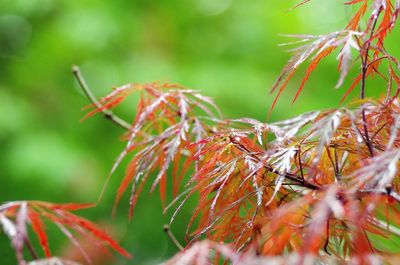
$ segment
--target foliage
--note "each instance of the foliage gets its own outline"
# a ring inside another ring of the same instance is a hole
[[[345,4],[358,8],[344,30],[319,36],[307,35],[291,36],[299,40],[284,45],[302,45],[291,50],[295,53],[278,78],[271,92],[278,91],[271,110],[297,70],[310,59],[304,77],[293,99],[297,99],[311,74],[323,59],[337,50],[340,74],[337,87],[342,85],[353,64],[361,65],[361,70],[345,93],[343,99],[359,85],[361,98],[345,107],[323,111],[314,111],[284,121],[265,123],[251,118],[225,119],[212,100],[192,90],[171,83],[129,84],[116,89],[98,102],[88,94],[93,103],[93,110],[88,113],[87,117],[99,112],[126,129],[126,145],[111,170],[112,175],[125,158],[131,158],[116,195],[115,207],[131,185],[129,218],[132,218],[136,202],[146,183],[151,179],[151,192],[158,187],[165,212],[175,206],[170,223],[172,224],[180,210],[192,196],[199,196],[186,230],[186,247],[166,264],[218,264],[222,261],[238,264],[270,264],[347,263],[362,264],[399,263],[398,256],[378,243],[389,242],[400,235],[399,184],[398,166],[400,157],[399,120],[400,115],[398,61],[386,51],[384,44],[387,35],[395,25],[400,9],[400,0],[355,0]],[[4,231],[10,238],[20,264],[26,264],[22,248],[27,247],[35,259],[36,255],[29,240],[25,224],[30,223],[46,256],[51,256],[42,218],[54,223],[86,255],[67,227],[80,233],[92,235],[99,244],[109,246],[124,256],[130,257],[116,242],[90,222],[69,212],[87,206],[74,204],[60,205],[33,201],[7,203],[0,206],[0,220]],[[122,103],[133,91],[140,94],[134,122],[130,125],[114,115],[110,110]],[[365,99],[366,80],[376,76],[387,82],[385,97],[380,99]],[[78,74],[82,87],[88,92],[82,79]],[[299,6],[311,0],[305,0]]]
[[[379,0],[358,0],[345,3],[358,9],[344,30],[319,36],[307,35],[292,36],[300,40],[285,45],[302,44],[292,50],[294,55],[282,72],[272,90],[278,90],[272,109],[298,68],[310,59],[305,75],[294,97],[295,101],[312,73],[323,58],[337,50],[340,75],[337,87],[342,85],[352,65],[359,61],[361,71],[345,93],[343,99],[360,83],[360,99],[343,108],[307,113],[289,120],[272,123],[265,123],[247,118],[233,120],[222,118],[212,101],[200,96],[197,92],[169,84],[131,84],[118,88],[100,101],[101,107],[97,107],[88,115],[113,108],[124,100],[130,93],[139,91],[140,97],[135,120],[126,135],[127,144],[114,166],[111,174],[124,158],[131,154],[130,161],[116,197],[117,204],[131,183],[130,202],[130,217],[139,195],[152,172],[156,173],[152,183],[151,192],[158,186],[164,206],[168,187],[172,189],[173,200],[164,210],[175,207],[170,223],[190,197],[197,193],[199,198],[187,227],[186,240],[188,248],[172,260],[172,264],[206,264],[210,249],[214,249],[214,255],[220,253],[233,263],[237,263],[240,253],[252,251],[261,256],[284,256],[289,253],[296,254],[300,264],[330,256],[341,263],[351,260],[358,264],[375,263],[391,254],[377,243],[399,236],[399,196],[398,163],[400,155],[398,133],[400,104],[397,97],[400,87],[400,80],[397,73],[400,63],[385,50],[384,42],[388,33],[394,26],[400,10],[399,1]],[[386,96],[381,99],[365,99],[366,79],[375,75],[387,81]],[[215,242],[224,242],[226,246],[208,242],[192,244],[204,237]],[[199,224],[193,229],[195,219]]]

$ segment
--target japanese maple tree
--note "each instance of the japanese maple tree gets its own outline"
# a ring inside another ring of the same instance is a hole
[[[303,80],[292,98],[295,102],[310,76],[322,60],[330,54],[338,59],[339,79],[335,87],[341,87],[353,67],[360,70],[344,93],[341,104],[355,88],[359,90],[359,98],[344,106],[324,111],[312,111],[287,120],[268,123],[249,118],[226,119],[212,100],[196,91],[171,83],[128,84],[114,89],[110,94],[99,100],[93,96],[76,66],[73,71],[84,91],[93,104],[87,118],[99,112],[125,130],[126,145],[118,157],[110,172],[110,177],[123,160],[129,159],[125,174],[116,193],[114,211],[126,193],[129,193],[129,218],[133,218],[134,208],[146,183],[151,182],[151,191],[158,189],[164,210],[172,213],[171,222],[165,228],[180,250],[167,264],[219,264],[223,262],[235,264],[396,264],[400,263],[400,249],[383,247],[385,242],[397,242],[400,235],[400,176],[398,170],[400,155],[400,104],[398,97],[400,91],[399,62],[385,49],[385,40],[397,21],[400,10],[400,0],[353,0],[344,4],[353,8],[354,13],[344,29],[323,35],[292,35],[295,41],[284,44],[292,46],[293,56],[283,69],[272,89],[276,94],[271,110],[296,73],[306,64]],[[13,202],[0,206],[0,222],[16,250],[20,264],[24,264],[23,247],[30,247],[25,224],[30,223],[40,242],[46,256],[51,256],[42,218],[56,224],[74,243],[74,238],[67,228],[92,235],[103,245],[109,246],[125,256],[130,256],[117,243],[91,223],[69,212],[86,206],[70,204],[57,205],[41,202]],[[169,230],[180,211],[192,196],[198,198],[187,226],[185,238],[177,240]],[[140,94],[133,123],[128,123],[110,111],[123,102],[132,93]],[[385,96],[379,98],[366,98],[366,89],[380,89]],[[387,84],[381,88],[367,86],[370,78],[380,78]],[[177,242],[185,240],[184,248]],[[311,1],[305,0],[295,7]]]
[[[359,73],[344,93],[341,102],[356,88],[361,92],[359,98],[346,106],[326,111],[314,111],[283,121],[267,123],[248,118],[231,120],[224,118],[212,100],[192,90],[170,83],[130,84],[118,88],[95,104],[90,116],[97,112],[103,112],[112,120],[126,129],[127,143],[111,171],[111,175],[123,159],[131,159],[116,195],[115,204],[119,202],[129,187],[130,218],[139,196],[147,180],[152,182],[151,191],[158,188],[165,211],[172,210],[171,224],[190,197],[195,195],[199,197],[187,227],[185,248],[167,264],[218,264],[219,260],[227,260],[235,264],[269,264],[272,258],[278,262],[298,264],[320,262],[367,264],[385,262],[398,263],[396,251],[383,248],[379,241],[389,242],[399,237],[399,178],[398,167],[400,155],[399,143],[400,105],[398,94],[400,90],[399,63],[385,48],[385,39],[395,25],[400,9],[400,1],[384,0],[354,0],[344,4],[357,10],[344,29],[323,35],[292,35],[295,41],[285,44],[293,46],[293,56],[283,70],[272,89],[276,96],[271,109],[302,65],[307,64],[303,79],[292,99],[297,99],[313,71],[324,58],[332,54],[338,58],[339,79],[335,87],[341,87],[352,67],[360,68]],[[123,123],[110,111],[134,91],[140,95],[133,124]],[[381,89],[386,95],[382,98],[366,98],[367,80],[374,77],[382,78],[387,85]],[[170,192],[173,197],[171,201],[166,201]]]

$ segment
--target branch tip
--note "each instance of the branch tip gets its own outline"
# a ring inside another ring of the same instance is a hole
[[[127,122],[118,116],[117,116],[110,110],[103,108],[103,106],[97,99],[87,84],[87,83],[82,74],[78,66],[73,64],[72,68],[72,72],[79,85],[87,98],[99,111],[103,113],[104,117],[110,120],[120,127],[126,130],[131,130],[131,125]]]
[[[181,251],[185,248],[179,243],[179,242],[174,235],[170,229],[170,226],[168,224],[164,224],[163,227],[163,231],[165,232],[172,242],[180,252]]]

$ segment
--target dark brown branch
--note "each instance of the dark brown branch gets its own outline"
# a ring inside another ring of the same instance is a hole
[[[301,157],[301,149],[299,145],[298,150],[298,156],[299,168],[301,176],[301,178],[304,184],[304,176],[302,164]]]
[[[369,136],[368,128],[366,118],[365,109],[363,109],[362,112],[363,127],[364,131],[364,136],[365,142],[367,146],[371,156],[372,158],[374,155],[374,153],[372,143]]]
[[[374,189],[369,189],[367,190],[362,190],[355,192],[355,196],[360,199],[364,197],[372,194],[381,195],[387,195],[398,203],[400,203],[400,195],[392,190],[388,190],[384,189],[380,190]],[[288,172],[284,174],[284,177],[292,181],[291,185],[295,185],[313,190],[322,190],[325,188],[310,182],[295,174]],[[239,147],[246,152],[246,154],[250,156],[256,160],[256,161],[261,162],[261,159],[255,154],[249,150],[244,146],[240,143],[235,140],[234,137],[230,137],[231,142]],[[270,172],[277,174],[275,169],[268,165],[263,166]],[[289,183],[284,183],[287,184]]]
[[[367,190],[362,190],[357,192],[356,194],[358,198],[362,198],[363,196],[370,195],[385,195],[391,198],[398,203],[400,203],[400,194],[390,189],[365,189]]]
[[[364,47],[366,44],[364,59],[362,59],[362,72],[361,87],[360,98],[363,99],[365,98],[365,90],[366,80],[368,68],[368,60],[369,52],[371,45],[372,38],[376,27],[379,16],[381,12],[382,8],[380,8],[374,20],[371,30],[369,39],[364,43]],[[374,156],[374,152],[371,140],[370,139],[367,124],[365,109],[362,109],[362,115],[364,134],[365,142],[372,157]]]
[[[335,168],[336,176],[337,180],[339,181],[341,177],[341,174],[339,170],[339,164],[337,150],[337,146],[335,146],[334,151],[335,162],[335,166],[336,170]]]
[[[82,90],[88,99],[92,102],[94,106],[102,112],[105,117],[124,129],[129,130],[131,129],[131,125],[129,123],[117,116],[111,111],[103,108],[103,105],[99,102],[90,89],[80,70],[78,66],[74,65],[72,68],[72,72],[80,86]]]
[[[174,235],[170,229],[170,226],[167,224],[166,223],[163,227],[163,231],[167,234],[171,241],[172,241],[179,251],[182,251],[184,248],[179,242]]]
[[[330,237],[330,220],[328,217],[327,221],[326,232],[326,240],[324,246],[324,250],[328,255],[332,255],[331,254],[328,249],[329,245]]]
[[[294,182],[293,185],[295,185],[303,187],[314,190],[320,190],[321,188],[320,186],[312,183],[306,180],[304,180],[300,177],[295,174],[288,172],[283,175],[283,176],[288,179]],[[261,159],[255,154],[249,150],[244,146],[240,143],[235,140],[234,137],[230,137],[230,141],[241,149],[245,151],[246,151],[247,155],[248,155],[255,159],[256,161],[261,162]],[[269,165],[264,165],[264,168],[273,173],[278,174],[274,168],[273,168]]]
[[[24,239],[24,243],[27,247],[28,250],[30,254],[34,260],[38,259],[38,256],[32,244],[28,238],[26,236]]]

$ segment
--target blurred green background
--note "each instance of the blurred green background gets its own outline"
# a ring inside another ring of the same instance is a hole
[[[279,44],[291,40],[278,34],[304,33],[321,34],[343,28],[352,12],[339,1],[315,1],[291,12],[285,12],[299,1],[291,0],[166,0],[152,1],[144,0],[82,1],[60,0],[0,0],[0,202],[31,199],[58,202],[95,202],[113,162],[123,147],[120,137],[122,130],[104,119],[100,115],[81,123],[82,107],[90,104],[81,92],[71,73],[71,64],[79,65],[91,88],[99,96],[105,95],[112,87],[132,82],[170,81],[200,90],[206,95],[213,97],[227,117],[248,117],[265,120],[273,98],[268,92],[280,71],[290,56]],[[174,254],[176,250],[162,231],[162,225],[168,221],[170,214],[162,215],[158,195],[145,192],[140,199],[132,223],[127,222],[127,196],[122,202],[116,217],[111,219],[111,209],[116,188],[123,173],[123,166],[112,178],[105,196],[98,207],[80,212],[85,216],[105,226],[135,257],[131,262],[117,257],[111,264],[155,264]],[[295,76],[269,119],[274,120],[286,118],[312,109],[336,107],[346,87],[338,90],[333,89],[338,77],[335,56],[330,56],[312,76],[306,88],[294,106],[290,103],[302,76]],[[0,234],[0,264],[15,264],[13,252],[4,234]],[[50,244],[56,255],[66,254],[68,244],[63,236],[51,229]],[[186,208],[172,228],[178,239],[182,241],[190,208]],[[116,112],[128,120],[133,120],[135,101],[128,101]]]

